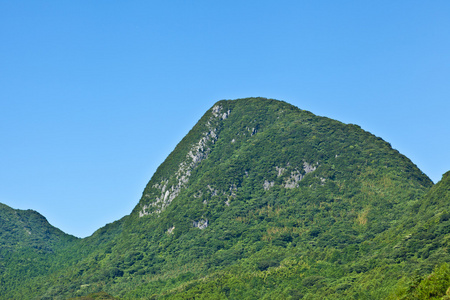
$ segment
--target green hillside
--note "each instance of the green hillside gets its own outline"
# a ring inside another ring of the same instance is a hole
[[[53,252],[57,249],[76,239],[75,237],[66,234],[49,224],[45,217],[41,215],[37,212],[32,210],[17,210],[0,203],[0,249],[12,252],[31,248],[40,253],[46,253]]]
[[[142,197],[130,215],[101,229],[86,239],[72,241],[54,250],[53,262],[49,260],[49,271],[44,274],[26,279],[20,287],[10,284],[13,276],[3,275],[1,298],[62,299],[107,293],[119,299],[377,299],[406,296],[409,282],[432,272],[435,266],[447,261],[446,221],[450,221],[443,185],[449,187],[445,182],[435,185],[408,159],[384,141],[357,126],[318,116],[281,101],[259,98],[248,99],[219,101],[202,117],[157,170],[145,188]],[[2,235],[2,246],[5,250],[19,235]]]
[[[54,260],[58,253],[72,247],[77,242],[77,238],[66,234],[49,224],[45,217],[32,210],[17,210],[0,203],[0,293],[0,297],[5,296],[4,299],[13,298],[16,289],[22,288],[23,282],[35,278],[48,275],[57,269]],[[21,297],[14,296],[17,299]]]
[[[408,277],[399,282],[397,291],[392,296],[393,299],[450,299],[450,252],[449,248],[450,244],[450,172],[447,172],[443,177],[427,194],[421,202],[417,204],[411,213],[410,217],[406,219],[401,228],[403,232],[407,232],[407,235],[403,235],[397,246],[397,251],[403,254],[406,260],[414,261],[414,272]]]

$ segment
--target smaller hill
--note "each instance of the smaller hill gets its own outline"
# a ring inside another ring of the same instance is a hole
[[[50,253],[63,246],[77,239],[74,237],[63,232],[50,224],[44,216],[33,210],[22,210],[14,209],[4,204],[0,204],[0,251],[8,250],[13,252],[23,249],[34,249],[34,251],[44,253]]]
[[[27,299],[14,292],[26,282],[51,273],[58,259],[54,259],[63,251],[79,241],[76,237],[66,234],[49,223],[46,218],[37,212],[32,210],[19,210],[0,203],[0,294],[2,299]]]

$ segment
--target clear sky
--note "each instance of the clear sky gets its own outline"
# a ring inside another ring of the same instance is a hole
[[[334,1],[43,1],[20,1],[4,0],[0,5],[0,201],[14,208],[38,210],[53,225],[68,233],[82,237],[90,235],[97,229],[130,213],[155,170],[204,113],[218,100],[258,96],[282,100],[319,115],[358,125],[382,138],[408,157],[436,183],[450,166],[450,1]]]

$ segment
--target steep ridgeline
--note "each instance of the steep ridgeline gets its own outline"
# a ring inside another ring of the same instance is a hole
[[[205,114],[161,165],[148,183],[138,204],[129,216],[100,230],[91,237],[82,241],[85,256],[70,268],[61,269],[46,279],[45,288],[39,284],[31,285],[36,291],[54,299],[103,291],[124,299],[172,298],[239,299],[282,298],[287,299],[337,297],[379,299],[391,293],[396,283],[378,274],[377,255],[389,246],[399,233],[393,231],[418,204],[433,183],[412,162],[381,139],[354,125],[349,125],[304,111],[284,102],[260,98],[219,101]],[[370,281],[374,284],[370,290],[364,285]],[[392,269],[390,260],[382,265]],[[386,243],[382,237],[393,237]]]

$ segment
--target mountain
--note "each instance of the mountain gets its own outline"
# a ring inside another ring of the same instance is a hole
[[[159,167],[145,188],[142,197],[130,215],[102,228],[86,239],[71,241],[67,247],[58,248],[45,275],[27,278],[20,288],[1,287],[0,294],[14,299],[20,294],[23,299],[64,299],[103,291],[121,299],[310,299],[341,298],[378,299],[400,294],[418,266],[428,274],[436,264],[444,262],[445,242],[437,242],[446,232],[437,229],[429,248],[419,237],[417,224],[426,224],[439,210],[439,216],[445,216],[446,203],[436,190],[441,184],[436,185],[409,160],[388,143],[357,126],[318,116],[281,101],[260,98],[219,101],[210,108]],[[13,277],[4,274],[2,282],[9,283]]]

